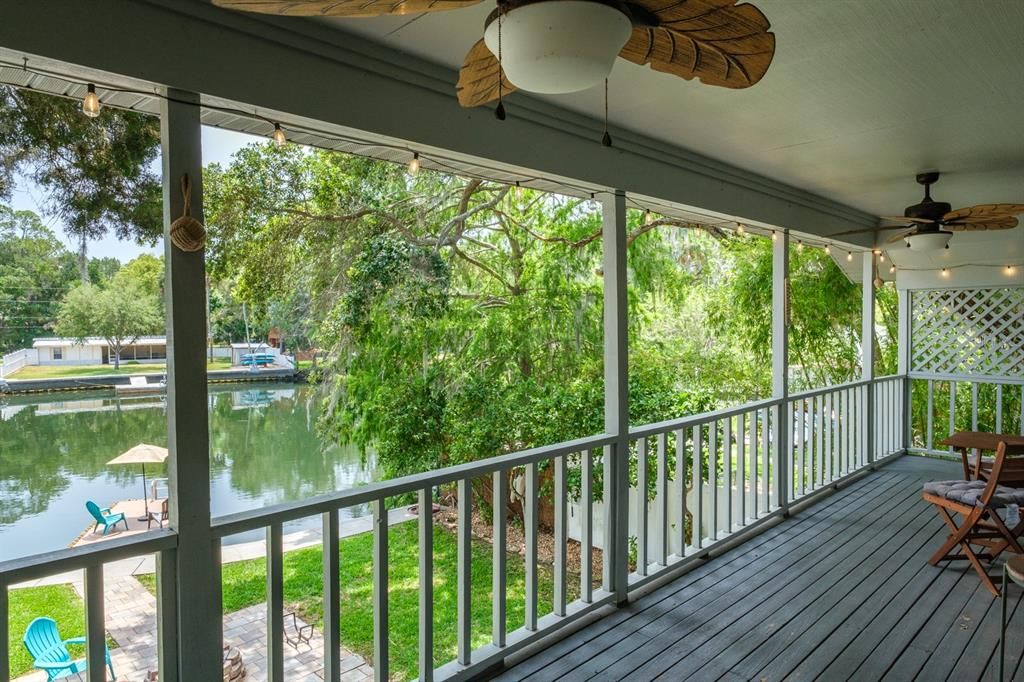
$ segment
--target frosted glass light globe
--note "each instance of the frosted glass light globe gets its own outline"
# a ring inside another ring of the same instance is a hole
[[[609,5],[583,0],[548,0],[515,7],[501,16],[501,63],[508,80],[524,91],[546,94],[562,94],[586,89],[603,81],[610,73],[616,57],[631,35],[632,27],[630,19],[621,11]],[[495,56],[499,55],[499,19],[495,16],[486,27],[484,38],[486,45]]]

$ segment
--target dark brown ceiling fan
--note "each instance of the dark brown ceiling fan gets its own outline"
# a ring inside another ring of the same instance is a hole
[[[606,78],[616,57],[686,79],[698,78],[702,83],[736,89],[751,87],[763,77],[774,56],[775,38],[763,13],[752,4],[736,4],[736,0],[500,0],[484,25],[484,37],[470,49],[459,75],[457,94],[462,107],[474,107],[501,100],[502,96],[517,89],[545,93],[566,93],[594,86]],[[234,10],[291,16],[366,17],[434,12],[476,5],[481,0],[212,0],[215,5]]]
[[[981,204],[951,211],[951,204],[932,200],[929,187],[939,180],[940,172],[929,172],[916,175],[917,182],[925,187],[925,195],[921,202],[906,208],[903,216],[882,216],[881,220],[903,224],[842,232],[830,236],[839,236],[888,230],[903,230],[900,234],[890,238],[888,244],[906,240],[908,248],[923,250],[946,248],[954,232],[1012,229],[1018,225],[1017,214],[1024,213],[1024,203]]]

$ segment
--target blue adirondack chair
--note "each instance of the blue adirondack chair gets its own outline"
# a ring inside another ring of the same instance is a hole
[[[116,526],[117,523],[123,522],[127,531],[128,527],[127,520],[124,513],[112,514],[110,508],[99,508],[97,504],[91,501],[86,501],[86,508],[95,520],[94,533],[102,524],[103,528],[102,534],[106,535],[109,529]]]
[[[84,672],[87,668],[86,659],[73,660],[67,648],[69,644],[86,644],[86,637],[79,637],[62,640],[54,620],[47,617],[38,617],[30,623],[23,638],[23,643],[34,660],[34,667],[45,671],[49,681],[63,679]],[[108,649],[106,655],[106,664],[110,672],[110,680],[116,680]]]

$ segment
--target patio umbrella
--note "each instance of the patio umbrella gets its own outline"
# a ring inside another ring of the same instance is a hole
[[[137,520],[143,521],[148,519],[148,495],[146,491],[146,481],[145,464],[162,464],[168,458],[168,450],[162,447],[140,443],[108,462],[107,465],[142,464],[145,516]]]

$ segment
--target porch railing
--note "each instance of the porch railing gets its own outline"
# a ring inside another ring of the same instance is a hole
[[[903,376],[891,376],[794,394],[787,399],[769,399],[736,407],[631,429],[631,470],[634,480],[630,506],[631,586],[635,588],[695,557],[704,557],[716,544],[785,511],[789,504],[859,471],[874,461],[903,452]],[[778,438],[782,424],[787,427],[786,438]],[[868,420],[869,409],[873,410],[874,420]]]
[[[88,668],[86,673],[88,682],[103,682],[106,678],[105,658],[106,634],[104,607],[104,570],[106,565],[124,559],[156,555],[159,587],[164,589],[161,566],[173,569],[178,536],[171,530],[164,529],[144,534],[113,539],[79,548],[71,548],[0,563],[0,681],[7,682],[10,676],[9,663],[12,654],[9,650],[9,596],[13,585],[76,571],[82,571],[85,609]],[[177,649],[174,612],[156,613],[160,651],[173,654]]]
[[[953,432],[966,430],[1024,434],[1024,377],[977,377],[958,375],[913,373],[909,376],[912,387],[912,423],[911,438],[908,451],[939,456],[950,456],[954,454],[952,448],[943,448],[937,444]]]
[[[625,441],[603,434],[214,519],[211,526],[217,542],[230,535],[261,529],[266,534],[268,679],[277,682],[284,679],[283,525],[298,519],[318,516],[323,529],[324,623],[324,680],[341,678],[340,660],[339,519],[341,509],[369,504],[372,511],[373,665],[377,679],[389,677],[389,529],[386,507],[394,497],[414,495],[418,501],[419,615],[419,679],[427,680],[457,679],[499,664],[505,657],[617,599],[613,573],[605,563],[602,580],[593,579],[594,554],[611,539],[631,536],[629,591],[698,559],[732,537],[786,511],[790,503],[837,482],[881,458],[903,452],[905,377],[888,377],[827,388],[631,429],[625,454],[630,464],[628,528],[616,527],[611,514],[598,514],[611,482],[603,475]],[[162,531],[0,564],[0,660],[7,660],[7,585],[84,567],[90,661],[103,661],[103,565],[117,559],[157,552],[163,564],[172,564],[177,538],[172,531]],[[524,620],[518,627],[508,627],[508,521],[504,505],[494,505],[491,577],[492,626],[488,643],[474,648],[471,621],[473,595],[472,502],[484,494],[507,500],[511,492],[521,507],[523,518],[525,585]],[[457,490],[456,533],[457,655],[452,661],[434,668],[433,519],[430,510],[438,487]],[[550,500],[554,553],[550,559],[553,593],[550,601],[540,599],[538,575],[544,564],[539,551],[541,500]],[[568,566],[569,514],[580,543],[580,566]],[[161,637],[162,661],[174,660],[175,637]],[[103,679],[103,665],[89,665],[89,682]],[[159,613],[158,623],[173,623],[175,614]]]

